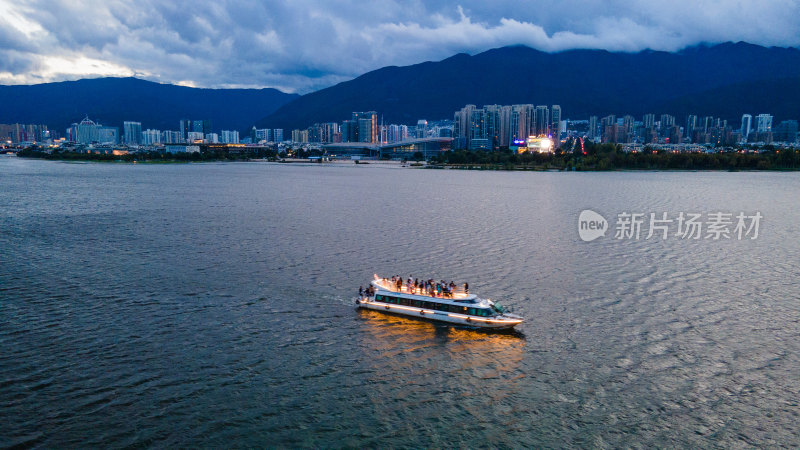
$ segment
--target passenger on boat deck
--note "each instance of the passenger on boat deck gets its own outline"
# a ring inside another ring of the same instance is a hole
[[[364,291],[363,286],[360,286],[359,289],[359,297],[363,297],[364,295]]]
[[[464,284],[464,288],[465,294],[468,294],[469,292],[469,285],[466,281]]]

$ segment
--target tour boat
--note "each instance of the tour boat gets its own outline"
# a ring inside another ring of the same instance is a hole
[[[499,304],[487,299],[482,299],[463,290],[455,290],[450,294],[445,295],[435,293],[431,295],[423,289],[418,290],[408,286],[403,281],[398,290],[398,285],[388,278],[381,278],[376,275],[371,283],[373,294],[359,297],[356,301],[358,307],[457,324],[483,328],[504,329],[511,328],[523,322],[523,317],[506,312]]]

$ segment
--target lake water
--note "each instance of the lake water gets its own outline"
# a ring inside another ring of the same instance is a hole
[[[271,446],[336,447],[591,447],[608,446],[679,447],[800,445],[800,176],[796,173],[706,173],[684,172],[537,173],[426,170],[370,166],[249,163],[207,164],[70,164],[0,156],[0,446],[86,447],[90,446],[225,447]],[[490,333],[353,309],[353,297],[376,273],[470,282],[471,291],[495,299],[527,319],[515,333]],[[614,230],[594,242],[583,242],[577,233],[578,214],[592,208],[614,224],[620,212],[762,213],[758,239],[614,239]]]

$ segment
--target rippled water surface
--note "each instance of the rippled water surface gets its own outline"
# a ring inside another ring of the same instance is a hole
[[[526,173],[423,170],[342,165],[288,165],[260,163],[160,165],[70,164],[1,157],[0,174],[0,445],[59,447],[114,446],[276,446],[335,447],[736,446],[800,445],[800,177],[795,173]],[[516,333],[488,333],[353,309],[352,297],[376,273],[470,281],[471,290],[502,302],[527,319]],[[611,235],[588,244],[577,237],[577,216],[587,207],[613,220],[618,212],[762,212],[759,239],[615,241]]]

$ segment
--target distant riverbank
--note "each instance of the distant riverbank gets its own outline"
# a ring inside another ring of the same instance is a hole
[[[461,150],[444,152],[425,162],[386,160],[311,160],[304,158],[281,158],[273,154],[213,152],[178,153],[173,154],[156,152],[118,155],[108,154],[68,152],[45,152],[33,149],[26,149],[19,152],[18,157],[34,158],[59,161],[78,161],[140,163],[173,163],[251,161],[314,164],[353,164],[377,167],[398,167],[440,169],[530,171],[602,171],[625,170],[693,170],[758,171],[762,170],[791,171],[800,170],[800,151],[793,149],[780,149],[757,152],[694,152],[674,153],[661,151],[623,152],[618,146],[611,144],[589,144],[581,152],[531,153],[518,154],[509,150],[487,151],[477,150],[473,151]]]
[[[254,159],[275,159],[275,155],[262,152],[251,152],[233,153],[221,151],[205,152],[175,153],[148,152],[144,153],[126,153],[122,154],[104,153],[93,153],[62,151],[47,152],[32,148],[28,148],[18,152],[18,157],[35,158],[48,160],[65,161],[123,162],[152,163],[201,162],[226,161],[248,161]]]

